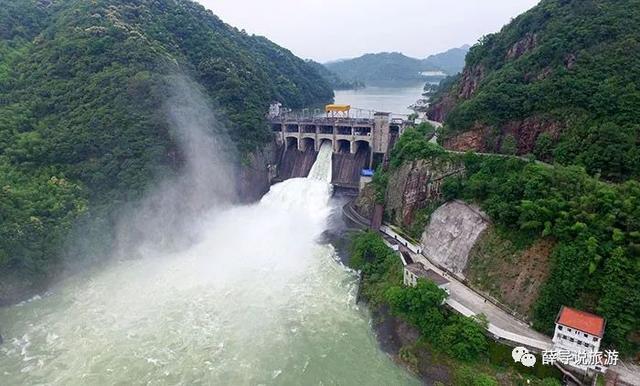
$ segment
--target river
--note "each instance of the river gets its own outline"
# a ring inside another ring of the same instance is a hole
[[[411,114],[413,111],[408,108],[411,105],[415,104],[417,100],[421,98],[425,83],[421,82],[414,85],[399,87],[381,87],[369,86],[361,89],[353,90],[339,90],[335,91],[335,103],[340,104],[348,104],[355,108],[369,110],[389,112],[397,114]]]
[[[0,323],[5,342],[0,348],[0,382],[3,386],[44,384],[51,385],[113,385],[117,384],[186,385],[409,385],[420,383],[381,351],[371,328],[369,312],[355,303],[358,276],[340,263],[333,246],[317,241],[328,226],[327,218],[336,205],[331,196],[331,148],[324,145],[308,178],[288,180],[275,186],[257,204],[219,209],[193,219],[199,236],[188,248],[170,253],[147,252],[140,258],[119,260],[93,271],[71,277],[41,296],[12,307],[0,309]]]

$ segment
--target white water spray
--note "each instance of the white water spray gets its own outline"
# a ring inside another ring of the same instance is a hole
[[[331,146],[324,144],[308,178],[289,180],[277,185],[256,205],[213,210],[193,220],[197,242],[180,252],[163,253],[153,248],[142,249],[142,258],[119,261],[100,271],[69,279],[40,299],[0,311],[6,342],[0,349],[0,376],[4,385],[197,384],[236,385],[277,384],[289,385],[326,384],[354,384],[389,385],[411,384],[416,382],[380,351],[368,324],[368,316],[355,305],[356,277],[337,262],[331,246],[317,244],[318,237],[326,228],[330,207]]]

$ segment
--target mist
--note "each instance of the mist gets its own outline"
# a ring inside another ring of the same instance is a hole
[[[61,281],[45,296],[0,311],[6,342],[0,349],[0,373],[8,384],[46,384],[67,386],[93,384],[300,384],[337,383],[356,379],[365,384],[418,384],[415,380],[380,351],[369,326],[369,316],[356,305],[357,275],[340,264],[333,246],[319,242],[334,208],[331,197],[331,143],[324,143],[308,178],[291,179],[273,186],[259,202],[251,205],[235,205],[234,161],[227,149],[229,144],[199,88],[183,77],[177,77],[164,109],[185,160],[180,174],[161,183],[119,221],[115,251],[109,262]]]
[[[139,256],[139,249],[159,249],[170,251],[185,247],[194,242],[202,214],[227,208],[237,201],[235,170],[237,164],[235,147],[229,138],[226,129],[220,125],[208,104],[208,98],[199,85],[184,75],[175,75],[168,78],[168,94],[163,108],[169,125],[171,134],[178,146],[181,165],[178,176],[166,179],[153,188],[139,203],[129,206],[118,222],[116,234],[115,250],[118,257],[127,258]]]

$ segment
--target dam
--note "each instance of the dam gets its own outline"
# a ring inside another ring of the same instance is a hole
[[[333,153],[332,158],[332,176],[331,183],[338,188],[359,189],[363,170],[374,168],[385,160],[396,141],[410,123],[407,116],[396,116],[391,113],[356,109],[352,109],[350,105],[326,105],[323,111],[306,109],[299,112],[284,108],[279,104],[272,104],[269,111],[269,122],[277,144],[283,149],[277,175],[277,181],[307,176],[323,143],[330,142]]]

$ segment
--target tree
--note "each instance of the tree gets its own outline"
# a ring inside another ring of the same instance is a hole
[[[510,155],[515,155],[517,152],[517,143],[515,137],[511,134],[504,136],[501,146],[500,153]]]
[[[417,326],[426,337],[433,337],[444,326],[445,318],[443,311],[441,307],[447,295],[445,291],[441,289],[433,282],[429,280],[419,279],[416,287],[392,287],[386,291],[386,298],[394,314],[405,317],[411,323]]]
[[[481,355],[487,351],[488,345],[484,332],[488,323],[484,317],[466,317],[458,315],[454,315],[450,317],[447,325],[438,336],[437,341],[441,348],[446,352],[458,359],[465,361],[471,361],[475,360]]]

